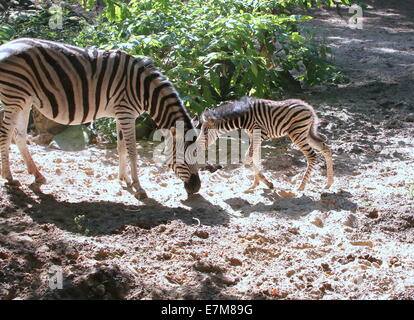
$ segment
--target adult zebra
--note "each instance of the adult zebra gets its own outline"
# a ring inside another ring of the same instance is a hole
[[[2,165],[2,177],[11,182],[13,181],[9,163],[9,147],[14,131],[16,143],[24,159],[30,173],[34,174],[36,183],[44,183],[45,179],[36,166],[28,151],[26,143],[26,133],[30,109],[33,104],[44,116],[59,123],[72,125],[84,123],[103,117],[115,117],[117,126],[119,159],[119,179],[134,188],[138,198],[146,198],[146,193],[139,183],[137,167],[137,154],[135,136],[135,120],[142,112],[147,112],[160,128],[168,129],[175,128],[177,121],[182,121],[185,132],[194,129],[189,115],[178,94],[170,83],[154,65],[150,58],[136,58],[120,50],[103,50],[85,49],[60,43],[38,39],[21,38],[0,46],[0,96],[4,109],[3,125],[0,129],[0,142]],[[184,161],[177,161],[174,148],[169,164],[179,178],[184,181],[186,191],[190,194],[198,192],[200,183],[197,166]],[[127,174],[127,156],[129,157],[132,181]],[[184,150],[193,142],[184,142]]]

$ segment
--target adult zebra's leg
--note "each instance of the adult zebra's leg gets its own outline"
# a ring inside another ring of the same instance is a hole
[[[9,150],[11,142],[13,137],[18,115],[23,108],[19,106],[19,108],[8,109],[5,107],[3,120],[2,121],[2,125],[0,128],[0,141],[1,163],[2,164],[1,171],[1,176],[5,179],[10,183],[18,184],[18,182],[13,180],[12,174],[10,169],[9,154]]]
[[[127,155],[128,155],[126,146],[123,133],[120,126],[119,120],[116,120],[117,138],[117,147],[119,158],[119,178],[120,182],[125,181],[128,186],[132,185],[132,183],[127,171]]]
[[[261,181],[265,183],[269,189],[273,189],[273,184],[266,179],[260,170],[260,151],[261,143],[263,139],[259,132],[249,132],[249,147],[246,154],[246,161],[247,165],[251,167],[255,174],[254,178],[254,182],[250,188],[252,189],[256,188]]]
[[[46,180],[42,174],[41,174],[31,156],[27,147],[27,135],[26,135],[29,118],[30,112],[29,106],[19,113],[16,120],[16,133],[15,137],[16,143],[28,169],[29,174],[33,174],[35,177],[35,183],[42,184],[46,182]]]
[[[119,123],[118,140],[122,140],[121,145],[117,144],[121,150],[120,159],[120,179],[125,171],[126,163],[123,148],[127,147],[126,148],[130,162],[130,165],[132,181],[128,184],[128,180],[126,180],[127,184],[132,187],[135,189],[135,196],[139,199],[143,199],[148,197],[145,191],[141,186],[139,182],[138,176],[137,161],[136,136],[135,131],[135,117],[131,118],[126,117],[117,117],[117,122]]]

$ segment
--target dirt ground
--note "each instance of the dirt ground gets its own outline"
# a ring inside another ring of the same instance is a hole
[[[168,170],[150,161],[154,143],[139,142],[141,181],[151,199],[140,202],[117,182],[118,159],[116,151],[93,147],[81,152],[71,153],[30,144],[29,149],[49,183],[39,190],[30,186],[34,178],[28,175],[14,144],[11,155],[14,176],[21,182],[21,187],[10,187],[0,180],[0,299],[261,299],[414,299],[414,198],[408,192],[414,181],[414,3],[407,1],[366,1],[370,6],[364,10],[363,29],[353,29],[334,10],[313,12],[315,19],[307,25],[334,48],[335,63],[350,80],[348,84],[322,86],[307,90],[300,96],[314,105],[320,118],[329,123],[319,130],[327,137],[334,152],[335,184],[327,191],[322,188],[326,180],[323,160],[319,161],[311,182],[303,193],[295,190],[306,167],[304,156],[285,139],[268,142],[263,146],[262,161],[266,176],[276,185],[275,191],[262,186],[254,192],[246,192],[252,181],[252,173],[241,165],[230,165],[215,173],[201,172],[202,188],[199,195],[187,200],[182,183]],[[49,277],[55,267],[62,268],[63,289],[50,289]]]

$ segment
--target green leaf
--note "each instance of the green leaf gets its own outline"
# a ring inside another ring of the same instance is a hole
[[[8,25],[0,25],[0,42],[2,43],[7,42],[13,39],[15,32],[14,28],[12,26]]]
[[[258,71],[256,63],[252,60],[249,61],[251,65],[251,70],[254,76],[257,77],[258,75]]]

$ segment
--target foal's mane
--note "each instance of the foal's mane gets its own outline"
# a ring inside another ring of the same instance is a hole
[[[214,120],[215,121],[226,120],[226,121],[238,118],[246,112],[257,99],[250,97],[243,97],[242,99],[235,101],[224,102],[215,109],[209,109],[204,111],[203,115]]]

